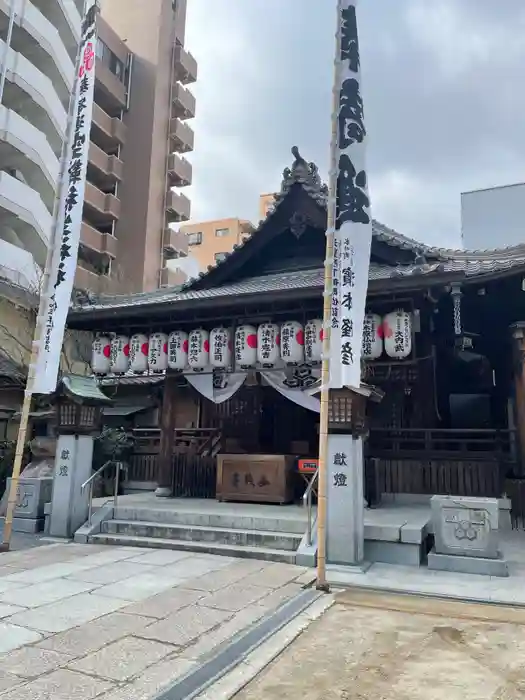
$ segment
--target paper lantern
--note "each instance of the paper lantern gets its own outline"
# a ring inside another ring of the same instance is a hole
[[[148,359],[149,345],[147,336],[143,334],[135,334],[130,338],[129,356],[131,372],[139,374],[145,373],[148,368]]]
[[[168,343],[168,367],[171,369],[180,371],[185,369],[188,364],[188,346],[189,348],[188,334],[182,331],[175,331],[169,334]]]
[[[148,362],[148,367],[151,373],[161,373],[167,370],[168,364],[168,336],[163,333],[156,333],[151,335],[149,339]]]
[[[109,373],[110,369],[111,343],[110,339],[106,336],[97,336],[93,342],[92,347],[92,358],[91,365],[93,373],[97,375],[104,375]]]
[[[287,365],[297,365],[304,362],[304,332],[302,324],[295,321],[290,321],[283,324],[281,328],[281,357]]]
[[[412,322],[411,315],[407,312],[403,310],[397,310],[387,315],[383,320],[382,329],[386,354],[393,359],[403,359],[409,356],[412,351]]]
[[[190,332],[188,340],[188,364],[192,371],[197,372],[202,372],[209,364],[209,332],[203,329],[197,329]]]
[[[240,325],[235,332],[235,362],[238,367],[245,369],[251,368],[255,366],[257,362],[257,330],[254,326],[248,325]]]
[[[231,334],[229,329],[220,327],[221,328],[214,328],[210,334],[210,363],[213,368],[227,368],[231,366],[232,350]]]
[[[376,314],[370,313],[365,315],[363,328],[362,352],[364,360],[374,360],[379,358],[383,352],[383,337],[382,320],[380,316]]]
[[[311,363],[318,363],[322,360],[323,337],[323,321],[319,319],[315,319],[307,322],[304,333],[304,354],[306,362]]]
[[[280,357],[280,344],[279,325],[270,323],[260,324],[257,330],[257,363],[267,369],[272,368],[279,363]]]
[[[113,374],[120,375],[124,374],[128,371],[130,362],[129,359],[129,337],[121,335],[116,335],[111,341],[110,365],[110,369]]]

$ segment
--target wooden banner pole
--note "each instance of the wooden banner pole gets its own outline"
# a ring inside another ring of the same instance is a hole
[[[329,589],[326,578],[326,530],[327,508],[327,463],[328,441],[328,417],[330,374],[330,335],[332,311],[333,255],[336,217],[337,175],[338,119],[341,31],[340,23],[341,4],[338,0],[337,9],[336,48],[334,66],[334,77],[332,115],[331,151],[327,213],[326,247],[324,273],[323,333],[323,354],[321,378],[319,449],[318,505],[317,520],[317,589],[326,591]]]

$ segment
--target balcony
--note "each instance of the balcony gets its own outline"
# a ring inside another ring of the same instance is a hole
[[[120,215],[121,201],[111,194],[106,194],[90,183],[86,183],[85,190],[84,206],[88,208],[92,213],[94,218],[98,219],[103,222],[107,222],[113,220],[117,220]]]
[[[99,105],[93,104],[92,130],[94,128],[96,132],[97,140],[101,137],[107,144],[108,149],[115,145],[116,142],[121,145],[125,143],[127,128],[120,118],[114,117],[110,117]]]
[[[170,136],[173,142],[173,149],[177,152],[181,153],[193,151],[194,145],[194,132],[189,126],[177,118],[172,118],[170,124]]]
[[[101,276],[77,264],[74,281],[74,287],[83,290],[87,290],[98,293],[100,291],[101,283]]]
[[[101,174],[107,178],[114,180],[122,181],[124,173],[124,164],[117,156],[109,155],[93,143],[91,141],[89,149],[88,160],[89,165],[96,169]]]
[[[168,173],[170,180],[170,186],[182,187],[191,185],[192,181],[192,167],[191,163],[181,156],[175,153],[171,153],[168,158]]]
[[[117,239],[109,233],[102,233],[84,221],[81,228],[81,243],[86,247],[96,252],[114,259],[117,255]]]
[[[95,68],[95,99],[107,112],[111,112],[125,109],[127,105],[126,87],[108,68],[99,58],[97,58]]]
[[[163,245],[165,255],[169,258],[182,257],[187,255],[188,251],[188,242],[186,234],[180,231],[167,227],[164,232]]]
[[[183,284],[187,281],[187,274],[180,269],[172,269],[165,266],[160,271],[160,286],[163,287],[179,286]]]
[[[185,195],[176,193],[170,190],[167,194],[167,198],[166,207],[169,223],[188,221],[190,217],[191,205],[190,200]]]
[[[173,116],[178,117],[183,120],[195,117],[196,107],[196,99],[189,89],[185,88],[179,83],[175,83],[173,86],[172,95],[172,103],[173,101],[172,112]]]
[[[194,57],[180,45],[174,46],[174,55],[175,77],[183,84],[187,84],[194,83],[197,79],[197,63]]]

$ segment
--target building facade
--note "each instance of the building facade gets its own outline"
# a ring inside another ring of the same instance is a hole
[[[184,49],[185,3],[168,0],[102,0],[97,30],[95,102],[93,116],[80,248],[75,287],[96,292],[143,291],[184,280],[180,272],[168,270],[167,261],[187,252],[185,237],[172,230],[172,224],[190,219],[190,201],[176,189],[192,184],[192,166],[182,154],[193,150],[193,132],[185,121],[195,115],[195,99],[185,85],[196,80],[197,66],[193,57]],[[55,196],[58,186],[63,142],[66,134],[69,100],[73,83],[84,0],[15,0],[0,4],[0,72],[3,91],[0,101],[1,142],[0,158],[0,277],[24,288],[38,292],[51,233]]]
[[[197,261],[200,271],[205,271],[210,266],[214,266],[222,261],[233,250],[234,246],[242,244],[246,238],[250,236],[254,229],[253,225],[249,221],[236,218],[221,219],[194,223],[180,227],[179,232],[186,238],[189,254]]]
[[[116,250],[111,266],[113,291],[146,291],[183,282],[185,275],[169,266],[168,261],[187,254],[186,238],[172,227],[190,218],[190,201],[181,190],[192,183],[192,167],[185,155],[193,150],[194,133],[187,121],[195,116],[195,98],[187,86],[197,79],[197,62],[184,46],[187,0],[101,0],[101,15],[122,40],[132,55],[131,88],[123,121],[127,135],[120,151],[124,169],[124,177],[118,188],[120,207],[119,216],[115,226]]]

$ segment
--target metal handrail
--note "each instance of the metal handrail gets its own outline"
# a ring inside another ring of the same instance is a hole
[[[116,471],[115,476],[113,502],[115,510],[118,503],[118,495],[120,472],[121,468],[127,472],[128,468],[124,462],[114,460],[110,460],[106,462],[81,485],[81,490],[83,493],[87,486],[89,487],[88,523],[90,526],[92,522],[93,500],[93,486],[95,478],[100,475],[104,470],[110,466],[115,466]]]
[[[303,506],[307,507],[307,545],[311,547],[312,541],[312,496],[313,488],[318,479],[319,473],[319,469],[318,466],[304,493],[302,498],[303,502]]]

